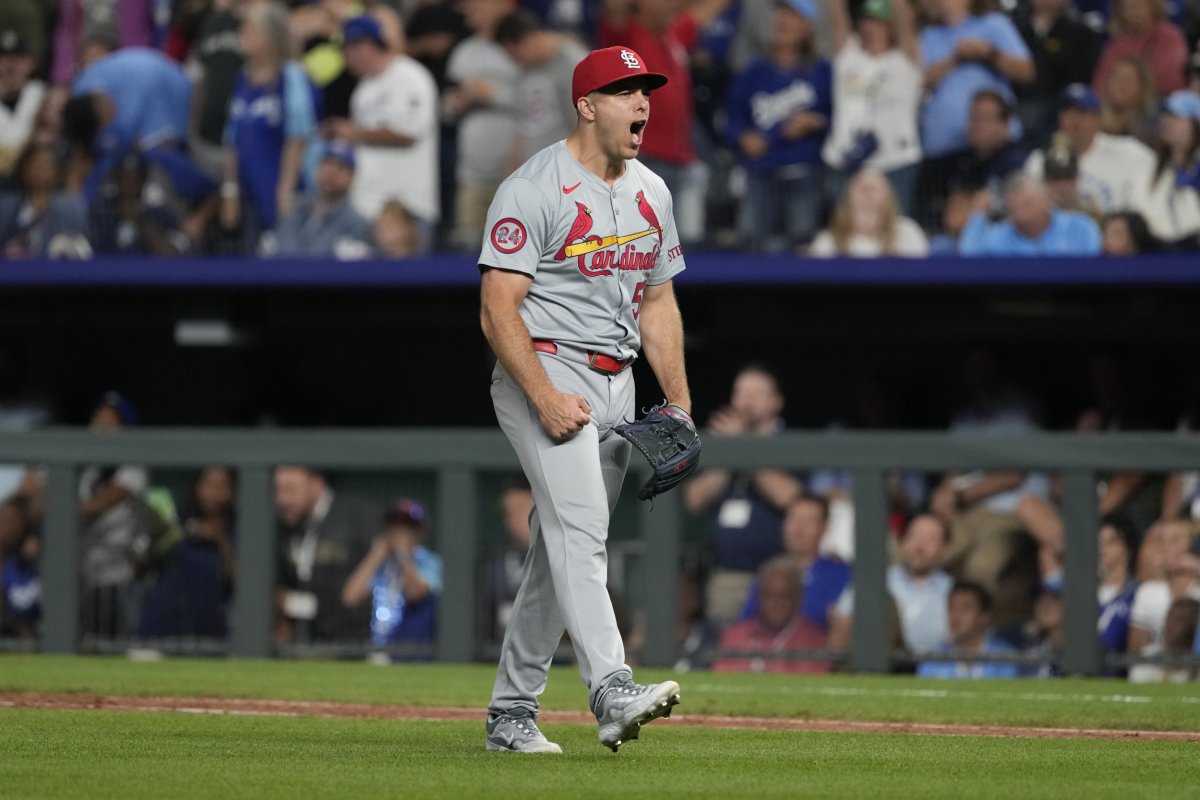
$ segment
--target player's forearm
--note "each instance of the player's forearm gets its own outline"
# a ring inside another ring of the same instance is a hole
[[[684,357],[682,318],[670,282],[659,286],[647,287],[640,317],[643,351],[669,403],[678,406],[691,414],[691,399],[687,381]]]
[[[481,308],[481,326],[486,339],[498,359],[526,396],[537,405],[538,400],[554,390],[533,348],[531,335],[516,310],[485,301]]]

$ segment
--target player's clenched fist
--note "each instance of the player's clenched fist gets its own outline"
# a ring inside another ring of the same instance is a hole
[[[587,425],[590,420],[591,407],[581,395],[552,391],[537,399],[535,403],[542,426],[551,437],[557,441],[564,441],[573,437]]]

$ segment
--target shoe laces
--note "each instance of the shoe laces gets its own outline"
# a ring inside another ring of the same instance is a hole
[[[527,738],[542,738],[543,736],[537,726],[535,721],[530,717],[511,717],[509,718],[513,723],[519,733]]]

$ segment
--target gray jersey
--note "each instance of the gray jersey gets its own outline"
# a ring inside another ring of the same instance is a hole
[[[533,338],[550,340],[621,358],[636,356],[641,344],[638,319],[645,286],[663,284],[685,268],[674,219],[671,196],[662,179],[636,160],[627,161],[626,173],[611,186],[580,164],[561,141],[537,153],[501,185],[491,205],[479,265],[529,274],[533,280],[519,313]]]

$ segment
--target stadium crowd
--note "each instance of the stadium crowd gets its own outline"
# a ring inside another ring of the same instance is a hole
[[[1058,507],[1062,490],[1053,476],[1032,472],[894,473],[888,476],[887,529],[876,532],[892,556],[886,577],[889,633],[898,668],[934,677],[1057,676],[1063,654],[1062,563],[1068,532]],[[855,535],[852,478],[832,469],[799,474],[769,468],[740,472],[706,468],[682,487],[684,507],[708,526],[704,538],[687,545],[679,600],[678,669],[823,673],[844,663],[853,623]],[[276,564],[274,645],[327,653],[373,651],[378,658],[430,658],[437,637],[436,616],[442,592],[442,562],[430,543],[434,527],[421,502],[403,497],[384,507],[308,467],[282,465],[273,470]],[[137,464],[85,467],[79,477],[81,623],[85,647],[170,642],[217,644],[227,637],[230,601],[238,578],[236,476],[226,466],[205,467],[182,495]],[[1200,473],[1106,475],[1098,486],[1098,637],[1106,654],[1138,656],[1200,656]],[[0,469],[0,637],[36,638],[43,604],[39,579],[45,478],[36,466]],[[476,646],[498,646],[521,578],[533,501],[528,485],[512,480],[498,488],[496,532],[477,553]],[[1006,377],[992,354],[984,347],[971,353],[963,375],[972,392],[950,429],[985,436],[1017,433],[1038,428],[1035,406]],[[707,418],[707,436],[773,436],[785,429],[783,391],[769,368],[750,363],[737,374],[728,402]],[[1101,391],[1095,403],[1079,412],[1078,430],[1098,432],[1137,426],[1119,390]],[[96,403],[90,428],[111,433],[137,424],[137,412],[124,396],[109,391]],[[1167,659],[1164,663],[1112,664],[1112,672],[1136,681],[1189,680],[1200,675]],[[3,398],[0,428],[20,430],[44,422],[46,409],[8,392]],[[886,400],[868,391],[840,428],[889,428]],[[643,617],[628,612],[616,573],[612,592],[621,630],[633,654],[644,637]],[[976,661],[976,657],[996,655],[1037,657],[1038,662]],[[1180,430],[1194,430],[1200,419],[1194,409],[1180,420]]]
[[[1200,218],[1200,15],[1189,0],[885,0],[292,0],[8,0],[0,11],[0,241],[7,258],[109,254],[243,254],[337,258],[407,258],[440,250],[477,251],[487,207],[499,182],[527,156],[570,132],[569,86],[573,66],[592,46],[629,45],[672,81],[657,93],[641,156],[672,188],[680,236],[686,245],[848,256],[1115,254],[1197,249]]]

